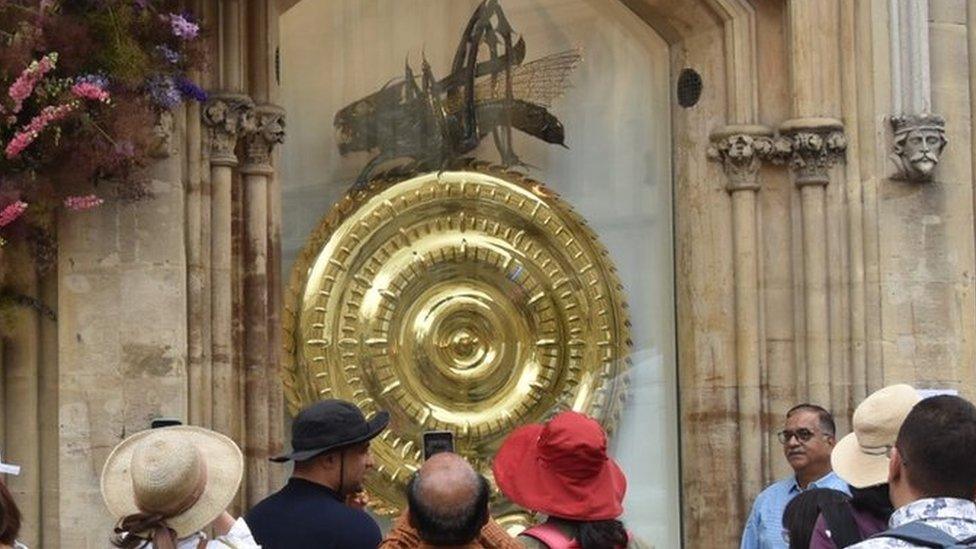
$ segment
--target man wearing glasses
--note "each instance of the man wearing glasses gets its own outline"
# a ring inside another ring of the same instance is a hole
[[[788,549],[788,544],[783,535],[782,516],[787,503],[802,491],[813,488],[827,488],[849,493],[848,485],[832,472],[830,458],[835,442],[835,423],[830,413],[822,407],[811,404],[800,404],[787,411],[785,428],[777,434],[786,458],[794,472],[792,476],[780,480],[763,490],[756,498],[742,536],[741,549]]]

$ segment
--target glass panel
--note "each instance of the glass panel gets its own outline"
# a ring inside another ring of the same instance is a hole
[[[628,397],[610,449],[629,477],[624,521],[635,534],[659,547],[680,546],[677,387],[674,342],[674,308],[670,161],[669,54],[666,42],[620,2],[608,0],[505,0],[502,5],[513,27],[525,40],[527,61],[579,46],[584,60],[570,77],[572,87],[549,108],[564,124],[568,149],[553,146],[516,131],[513,149],[530,168],[528,174],[562,196],[586,220],[609,251],[624,286],[632,328],[633,350]],[[288,113],[288,143],[282,148],[280,170],[283,194],[283,274],[285,281],[310,232],[349,187],[370,157],[365,153],[340,156],[332,123],[338,110],[403,75],[405,58],[419,75],[423,56],[439,79],[446,76],[466,22],[479,2],[470,0],[301,1],[281,16],[281,100]],[[488,137],[473,155],[497,163],[498,154]]]

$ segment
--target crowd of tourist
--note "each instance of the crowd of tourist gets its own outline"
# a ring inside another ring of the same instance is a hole
[[[784,429],[777,434],[794,474],[767,487],[755,500],[741,539],[741,549],[838,549],[848,547],[866,549],[976,547],[976,405],[955,395],[940,395],[922,399],[913,387],[901,383],[877,390],[858,405],[852,419],[853,432],[836,441],[834,420],[825,409],[806,403],[788,411]]]
[[[490,483],[465,458],[449,451],[433,454],[410,479],[405,494],[408,505],[385,536],[366,508],[362,482],[374,465],[369,443],[388,427],[389,415],[383,411],[367,419],[355,405],[341,400],[323,400],[301,411],[293,422],[292,451],[272,461],[294,463],[293,474],[285,486],[236,519],[227,512],[241,484],[245,464],[239,447],[226,436],[203,428],[178,425],[138,432],[114,447],[103,468],[101,487],[105,505],[118,522],[106,539],[113,547],[166,549],[237,548],[301,549],[305,548],[390,549],[446,547],[469,548],[615,549],[647,547],[620,522],[627,483],[625,474],[607,452],[607,435],[596,421],[580,413],[564,411],[545,423],[519,427],[504,440],[491,465],[495,483],[505,498],[546,518],[513,538],[490,514]],[[921,399],[914,388],[902,384],[881,388],[858,405],[852,418],[853,432],[837,441],[835,422],[826,408],[804,403],[790,409],[778,437],[793,474],[767,487],[755,499],[741,538],[741,549],[799,548],[824,549],[851,547],[860,549],[976,547],[976,406],[959,396],[943,395]],[[16,540],[22,518],[7,488],[0,482],[0,548],[23,548]]]

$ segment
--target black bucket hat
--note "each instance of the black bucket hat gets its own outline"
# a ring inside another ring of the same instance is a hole
[[[389,412],[380,411],[367,421],[361,410],[351,402],[335,399],[328,399],[320,401],[305,408],[294,419],[292,427],[292,452],[271,458],[273,462],[304,461],[328,451],[370,440],[380,434],[389,424]]]

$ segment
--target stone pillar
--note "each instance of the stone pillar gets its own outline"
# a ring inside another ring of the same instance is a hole
[[[772,131],[765,126],[734,125],[725,127],[711,135],[712,145],[709,150],[709,157],[721,162],[728,180],[726,187],[732,199],[733,251],[735,307],[736,379],[738,395],[739,463],[740,496],[743,508],[748,508],[751,501],[762,488],[763,482],[762,379],[761,324],[761,309],[759,291],[759,253],[757,203],[761,158],[773,151]]]
[[[240,441],[239,422],[235,412],[239,402],[238,377],[234,371],[233,350],[232,239],[232,192],[233,170],[238,162],[235,150],[242,126],[246,126],[253,115],[253,104],[249,97],[239,94],[216,94],[203,109],[203,122],[207,129],[210,154],[211,209],[211,250],[210,269],[212,378],[213,382],[212,417],[213,429]]]
[[[268,332],[269,296],[268,279],[268,192],[269,181],[274,172],[271,163],[271,149],[283,140],[283,109],[272,105],[262,105],[255,108],[253,119],[255,126],[249,127],[245,142],[245,162],[241,170],[244,177],[245,238],[244,249],[244,315],[245,343],[244,347],[245,371],[245,430],[244,437],[247,465],[245,502],[250,506],[261,500],[269,491],[269,476],[268,463],[270,443],[269,408],[271,401],[269,387],[277,381],[268,374],[274,373],[268,361],[268,346],[271,339]]]
[[[58,401],[59,403],[59,364],[57,316],[53,310],[40,316],[38,381],[38,388],[39,461],[38,465],[41,482],[41,497],[40,546],[47,548],[57,549],[60,545],[57,533],[60,527],[60,484],[58,480],[59,460],[58,456],[60,435]],[[56,304],[58,300],[58,275],[55,268],[40,276],[39,297],[43,304]]]
[[[11,328],[5,337],[2,378],[4,438],[1,456],[8,462],[22,466],[20,475],[6,477],[5,482],[22,513],[21,541],[32,547],[41,545],[41,485],[38,383],[41,350],[39,346],[40,316],[37,310],[25,304],[17,304],[8,320]],[[6,245],[10,249],[6,257],[9,261],[6,283],[17,295],[32,297],[39,296],[39,277],[25,243],[19,242]]]
[[[790,0],[787,6],[787,28],[789,38],[790,91],[793,117],[781,125],[780,132],[789,142],[791,150],[789,163],[799,194],[800,220],[799,255],[802,259],[802,274],[796,284],[802,291],[804,343],[797,373],[797,392],[800,397],[846,415],[846,388],[838,387],[832,396],[831,385],[847,379],[847,363],[831,352],[831,327],[830,304],[839,305],[829,283],[828,241],[837,243],[827,226],[840,220],[828,219],[829,208],[827,187],[831,181],[831,168],[843,155],[846,145],[842,125],[835,117],[840,116],[841,103],[840,52],[840,3],[836,0]]]
[[[831,380],[843,378],[832,374],[832,370],[842,368],[843,364],[830,364],[829,335],[826,188],[830,181],[830,168],[843,157],[846,145],[842,124],[837,120],[825,118],[790,119],[779,128],[791,147],[789,165],[800,193],[801,213],[806,371],[799,373],[798,385],[805,388],[810,402],[845,410],[831,401]]]

